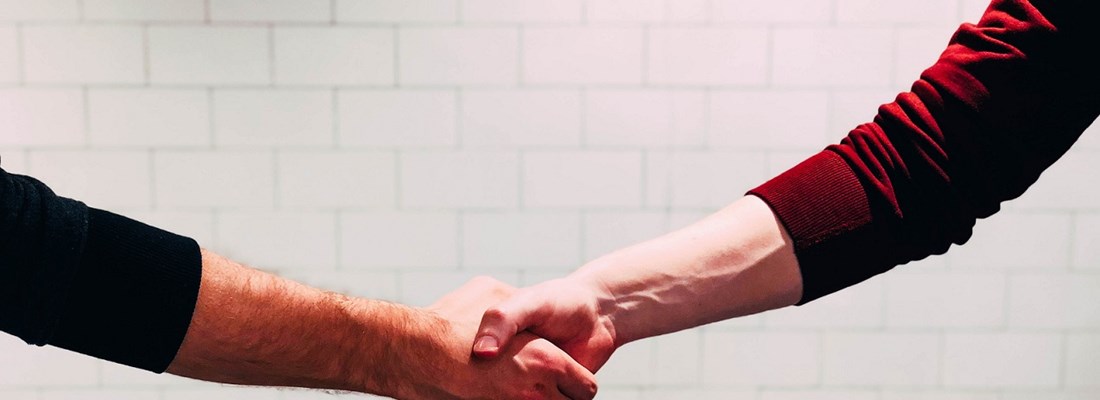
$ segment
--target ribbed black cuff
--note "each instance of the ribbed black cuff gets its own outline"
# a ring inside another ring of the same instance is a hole
[[[174,358],[189,327],[197,299],[201,275],[201,255],[196,241],[106,211],[89,208],[87,233],[84,251],[56,332],[49,344],[92,356],[159,373],[165,371]]]

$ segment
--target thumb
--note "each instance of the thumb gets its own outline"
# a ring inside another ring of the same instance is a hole
[[[473,345],[473,354],[478,357],[485,358],[493,358],[499,355],[517,333],[537,324],[537,304],[533,303],[530,298],[522,293],[522,292],[498,304],[487,309],[484,314]]]

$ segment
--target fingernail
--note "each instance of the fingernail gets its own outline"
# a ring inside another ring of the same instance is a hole
[[[481,336],[475,344],[474,350],[480,352],[489,352],[496,351],[499,345],[497,340],[491,336]]]

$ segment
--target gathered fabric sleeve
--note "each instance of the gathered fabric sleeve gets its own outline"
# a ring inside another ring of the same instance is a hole
[[[0,329],[37,346],[52,345],[92,356],[159,373],[165,371],[174,358],[188,329],[197,298],[201,273],[201,258],[198,246],[194,240],[167,232],[109,212],[89,207],[78,201],[58,196],[41,182],[32,178],[8,173],[0,168]]]
[[[977,24],[962,24],[934,65],[924,71],[908,92],[902,93],[891,103],[881,106],[872,122],[858,126],[842,140],[749,192],[767,202],[793,239],[803,281],[802,304],[860,282],[896,266],[947,251],[951,244],[962,244],[969,240],[976,220],[997,213],[1002,202],[1018,197],[1052,164],[1065,153],[1100,112],[1100,67],[1092,61],[1100,52],[1100,35],[1094,21],[1100,8],[1096,0],[994,0]],[[1100,184],[1083,176],[1081,184]]]

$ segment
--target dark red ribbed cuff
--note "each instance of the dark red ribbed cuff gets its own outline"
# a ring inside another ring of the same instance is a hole
[[[800,305],[855,284],[888,269],[883,269],[884,236],[876,224],[864,189],[856,175],[840,155],[826,149],[749,192],[766,201],[793,239],[803,282],[803,293]]]

